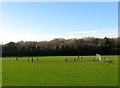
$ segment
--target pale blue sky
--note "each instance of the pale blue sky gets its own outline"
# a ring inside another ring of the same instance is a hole
[[[100,3],[96,2],[84,2],[86,3],[81,2],[77,3],[78,2],[63,2],[57,3],[52,2],[44,3],[40,2],[36,3],[30,2],[18,2],[14,3],[10,2],[12,3],[3,3],[2,6],[3,29],[1,34],[4,36],[4,40],[1,40],[4,42],[25,40],[23,41],[35,41],[50,40],[54,38],[60,38],[58,37],[67,38],[79,38],[91,36],[92,37],[101,37],[99,38],[106,37],[117,37],[118,19],[118,3],[116,2],[106,2]]]

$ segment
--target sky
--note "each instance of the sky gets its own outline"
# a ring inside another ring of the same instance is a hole
[[[0,41],[4,43],[7,43],[11,41],[15,42],[20,41],[47,41],[51,40],[55,38],[63,38],[67,39],[74,38],[93,37],[102,38],[107,37],[114,38],[118,37],[118,3],[116,2],[67,2],[3,2],[1,7],[0,13],[2,14],[2,28],[0,28]]]

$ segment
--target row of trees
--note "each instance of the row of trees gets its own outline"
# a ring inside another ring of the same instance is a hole
[[[118,38],[106,38],[106,37],[102,39],[98,38],[85,37],[87,38],[77,39],[66,39],[68,40],[61,38],[57,38],[53,40],[49,41],[43,41],[39,42],[33,41],[29,41],[23,42],[25,41],[20,41],[16,43],[14,42],[10,42],[6,44],[2,45],[2,56],[48,56],[57,55],[55,56],[60,55],[96,55],[94,54],[98,53],[106,55],[118,55],[120,51],[120,47],[119,49],[120,43],[120,37]]]

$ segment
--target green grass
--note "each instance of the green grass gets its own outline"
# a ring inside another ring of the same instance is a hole
[[[3,86],[117,86],[118,84],[118,56],[104,56],[106,57],[113,61],[113,63],[108,63],[97,61],[92,61],[93,56],[85,56],[83,57],[83,61],[79,62],[78,61],[74,62],[73,60],[73,56],[69,56],[68,58],[68,62],[65,62],[65,56],[48,56],[44,57],[39,57],[39,58],[38,62],[34,56],[34,62],[27,62],[27,57],[24,57],[18,58],[18,61],[15,60],[15,57],[9,57],[8,59],[4,58],[3,59],[2,64],[3,62],[3,77],[2,82],[3,80]]]
[[[2,58],[0,56],[0,88],[2,85]]]

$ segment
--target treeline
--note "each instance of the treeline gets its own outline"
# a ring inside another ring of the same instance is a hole
[[[97,53],[104,55],[119,55],[120,50],[119,45],[120,47],[120,37],[116,38],[108,38],[106,37],[102,39],[98,38],[86,37],[87,38],[77,39],[66,39],[68,40],[61,38],[57,38],[53,40],[49,41],[43,41],[39,42],[33,41],[29,41],[23,42],[25,41],[20,41],[16,43],[14,42],[10,42],[6,44],[2,45],[2,56],[55,56],[59,55],[57,56],[70,55],[95,55]]]

